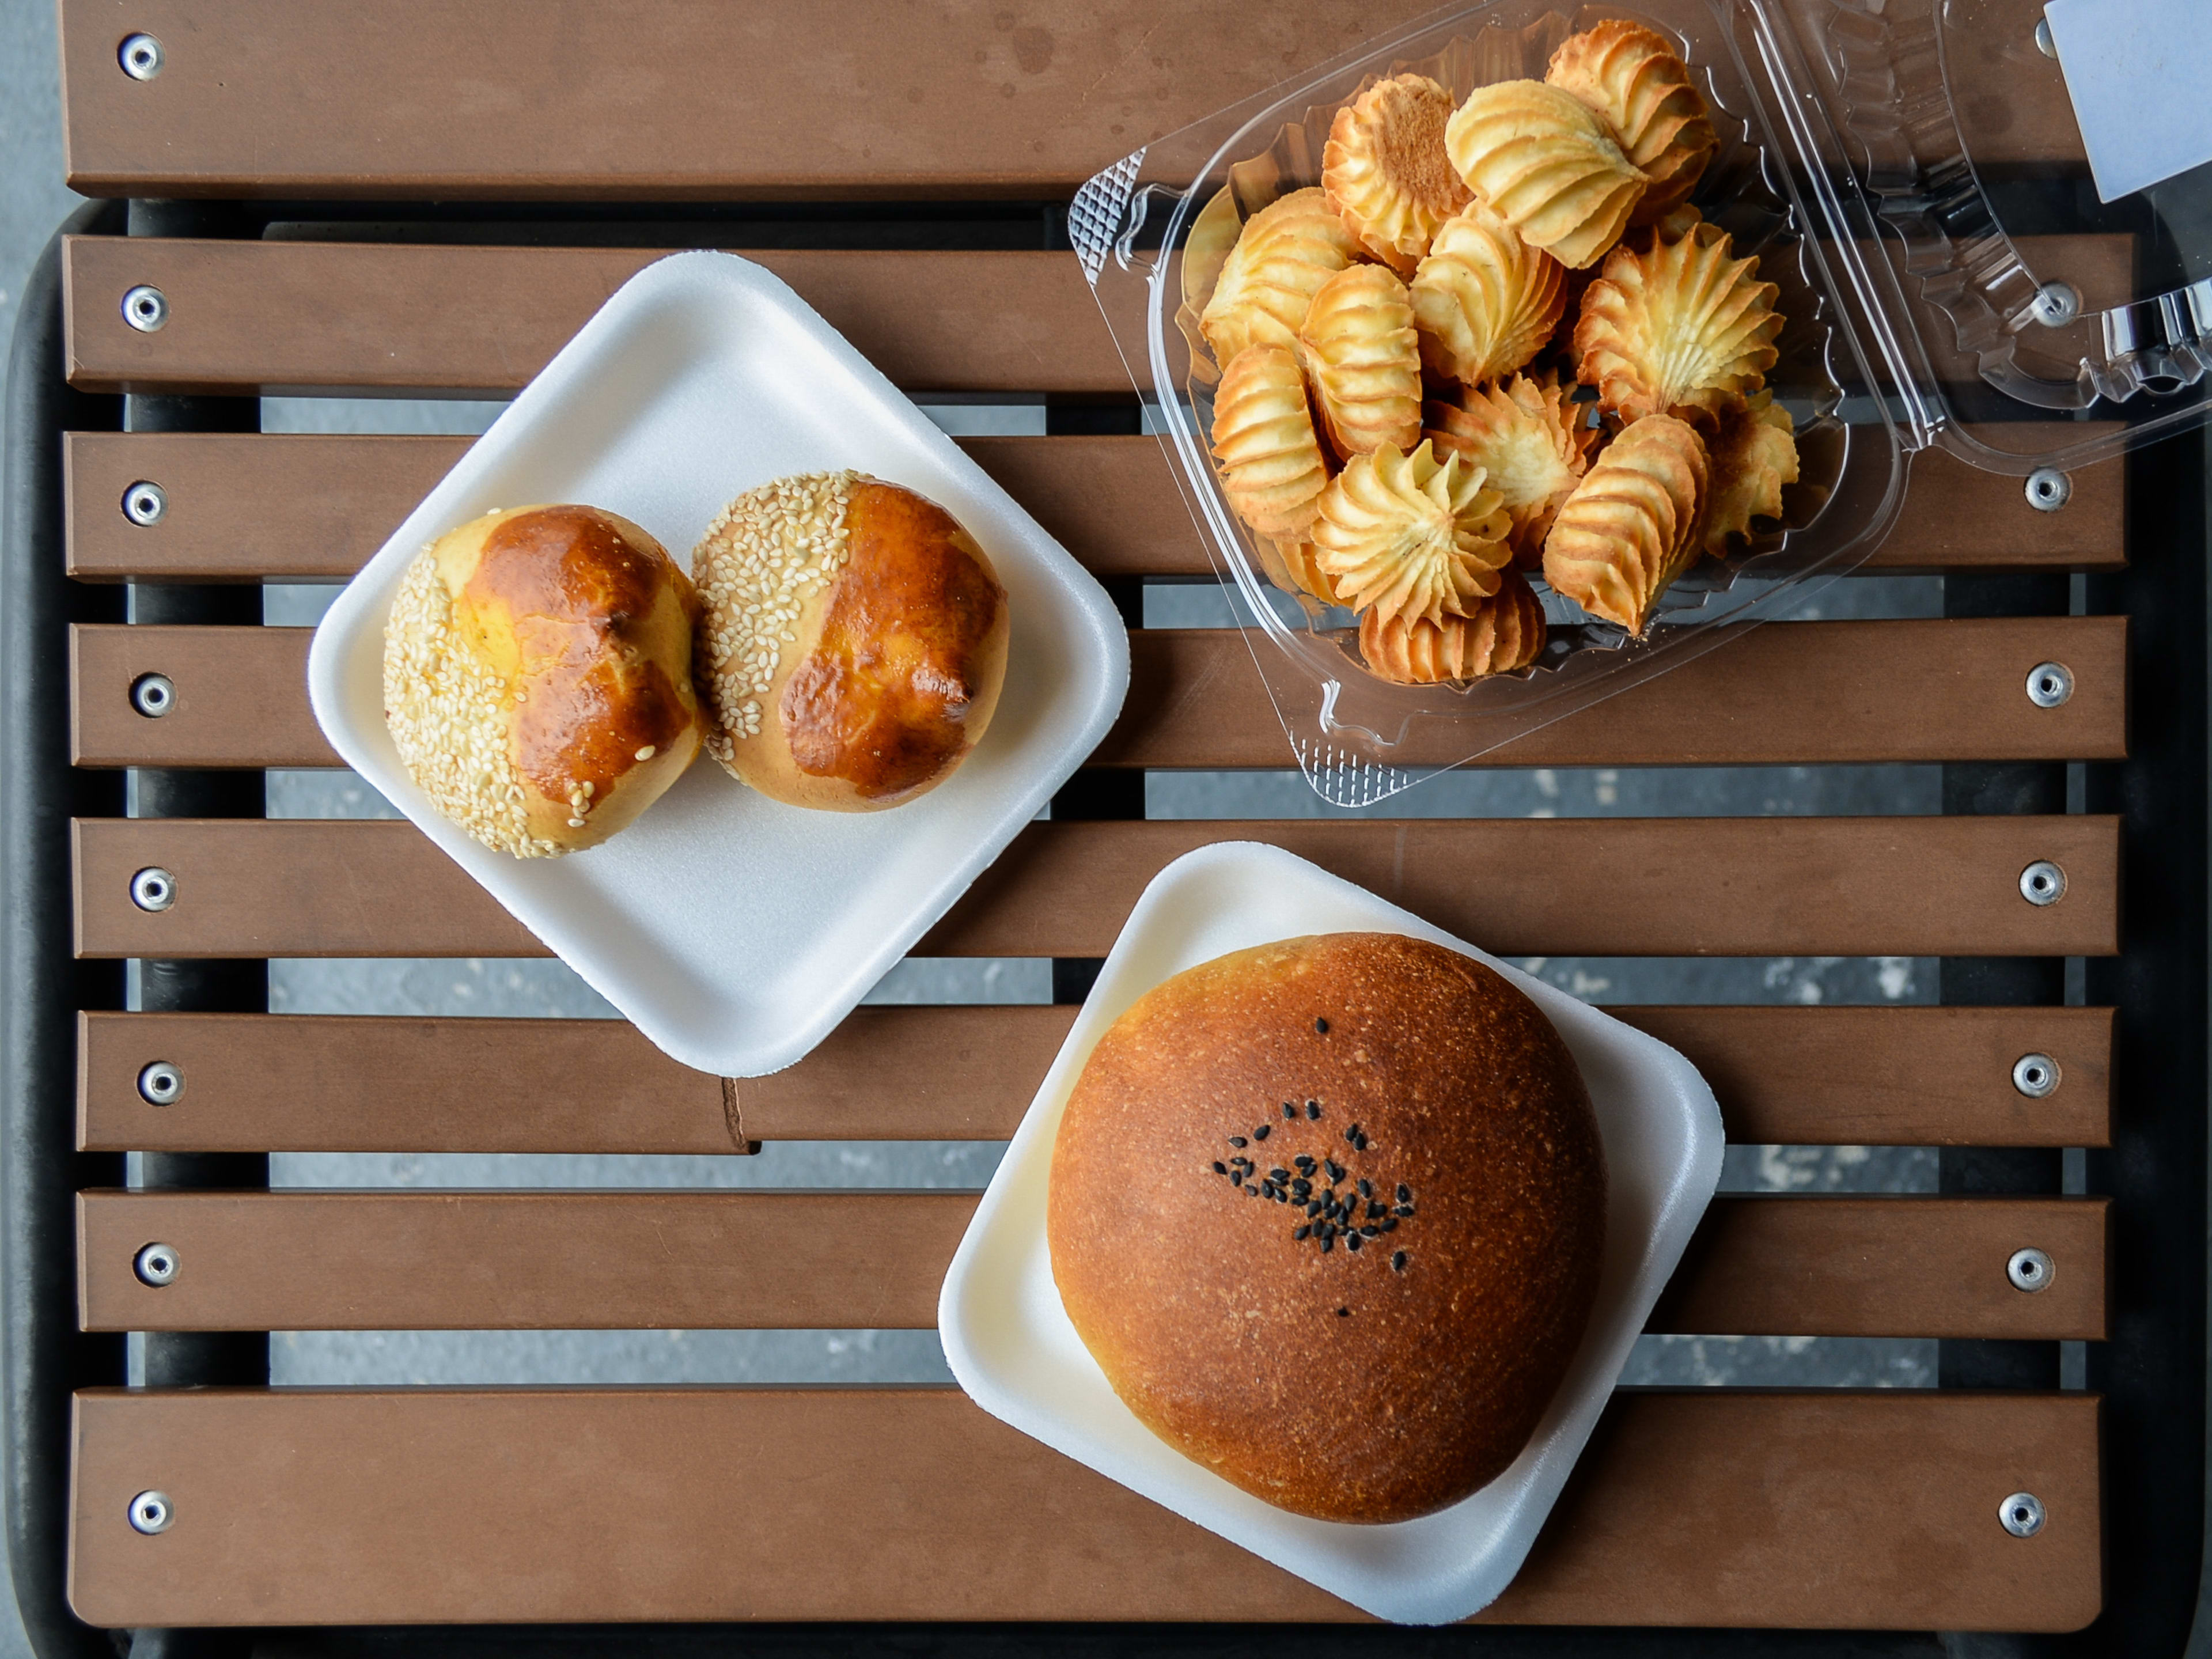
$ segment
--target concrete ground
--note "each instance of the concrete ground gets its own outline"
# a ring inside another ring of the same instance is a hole
[[[272,1348],[276,1381],[297,1383],[932,1380],[947,1377],[934,1334],[912,1332],[279,1334]],[[776,1145],[757,1159],[293,1155],[276,1159],[276,1182],[292,1186],[790,1185],[974,1187],[988,1180],[999,1151],[994,1143]],[[1523,817],[1711,813],[1918,813],[1939,810],[1939,777],[1932,768],[1874,768],[1689,771],[1521,771],[1448,777],[1383,806],[1384,814],[1470,813]],[[63,186],[50,0],[0,0],[0,327],[11,330],[26,270],[75,198]],[[284,1012],[605,1015],[611,1011],[557,963],[427,962],[280,962],[272,967],[272,1006]],[[1824,958],[1747,962],[1535,961],[1527,967],[1595,1001],[1928,1002],[1936,999],[1933,962]],[[1933,1382],[1932,1343],[1711,1339],[1644,1342],[1631,1381],[1924,1386]],[[1731,1148],[1725,1185],[1740,1190],[1930,1190],[1936,1176],[1932,1152],[1896,1148]],[[1153,777],[1147,797],[1153,816],[1200,818],[1330,814],[1300,778],[1285,774]],[[1049,971],[1037,962],[907,963],[872,994],[878,1001],[1048,1000]],[[270,400],[264,413],[269,429],[480,430],[500,406]],[[272,816],[383,817],[392,809],[349,774],[271,774],[268,805]],[[1933,614],[1941,608],[1940,580],[1842,584],[1819,602],[1824,614]],[[1221,620],[1218,592],[1156,588],[1146,606],[1154,626],[1201,625]],[[279,589],[267,597],[270,622],[312,623],[329,595],[313,589]],[[968,411],[946,416],[1017,430],[1038,411]],[[25,1650],[10,1618],[0,1614],[0,1659]]]

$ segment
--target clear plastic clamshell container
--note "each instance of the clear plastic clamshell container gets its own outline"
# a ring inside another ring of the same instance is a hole
[[[2041,0],[1650,0],[1568,8],[1532,0],[1492,0],[1439,13],[1150,144],[1091,179],[1071,209],[1071,239],[1222,578],[1242,597],[1247,634],[1301,769],[1319,794],[1341,806],[1372,803],[1714,648],[1867,559],[1898,524],[1911,458],[1937,446],[1983,469],[2019,476],[2031,502],[2063,506],[2069,471],[2205,419],[2212,365],[2212,269],[2191,268],[2171,225],[2206,211],[2205,168],[2106,207],[2098,205],[2061,67],[2039,34]],[[1608,17],[1642,22],[1674,42],[1711,108],[1722,143],[1691,199],[1777,286],[1784,325],[1766,384],[1796,422],[1801,478],[1784,490],[1784,516],[1723,560],[1705,557],[1668,587],[1645,637],[1636,639],[1539,585],[1551,639],[1534,667],[1461,685],[1395,685],[1370,672],[1359,658],[1353,614],[1299,592],[1272,544],[1242,524],[1222,492],[1208,443],[1220,371],[1196,324],[1243,221],[1283,193],[1320,182],[1322,149],[1334,113],[1377,79],[1411,70],[1436,78],[1461,100],[1480,84],[1541,76],[1566,36]]]

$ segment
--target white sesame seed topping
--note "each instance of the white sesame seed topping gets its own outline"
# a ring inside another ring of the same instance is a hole
[[[530,833],[526,794],[512,751],[508,723],[501,701],[506,688],[453,629],[451,598],[428,547],[404,574],[386,629],[383,680],[386,720],[402,762],[439,811],[486,846],[521,857],[556,856],[567,849]]]
[[[726,767],[732,763],[732,736],[757,737],[762,723],[762,701],[780,671],[782,645],[796,641],[793,628],[806,602],[840,573],[850,557],[846,508],[857,473],[844,471],[786,477],[748,492],[730,503],[711,523],[693,553],[693,578],[708,608],[706,682],[715,718],[705,746]]]
[[[648,744],[637,749],[634,756],[634,760],[640,763],[650,761],[657,751],[655,745]]]

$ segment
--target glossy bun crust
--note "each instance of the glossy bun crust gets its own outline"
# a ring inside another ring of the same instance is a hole
[[[1061,1117],[1050,1173],[1047,1223],[1054,1278],[1074,1327],[1123,1401],[1165,1442],[1249,1493],[1297,1515],[1382,1523],[1428,1514],[1468,1495],[1510,1467],[1541,1419],[1579,1344],[1595,1299],[1606,1225],[1606,1175],[1595,1116],[1573,1057],[1535,1005],[1484,965],[1442,947],[1394,934],[1345,933],[1292,939],[1219,957],[1158,985],[1115,1023],[1092,1053]]]
[[[911,490],[853,472],[782,478],[738,499],[715,521],[693,557],[704,606],[700,659],[714,720],[708,746],[734,775],[772,798],[799,806],[849,811],[886,810],[927,792],[952,773],[986,732],[1002,689],[1010,632],[1007,597],[986,553],[949,513]]]
[[[404,576],[386,625],[383,680],[386,720],[404,766],[440,811],[486,845],[521,857],[551,856],[597,845],[629,823],[674,781],[697,753],[702,729],[690,666],[696,599],[691,583],[654,538],[626,519],[590,507],[555,505],[496,510],[449,532],[420,554]]]

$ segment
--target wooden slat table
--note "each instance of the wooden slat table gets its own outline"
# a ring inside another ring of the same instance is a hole
[[[2129,599],[2080,613],[1778,623],[1486,757],[1498,767],[2093,766],[2099,810],[1885,817],[1170,822],[1081,813],[1079,799],[1139,801],[1143,772],[1286,769],[1289,751],[1241,637],[1136,627],[1139,583],[1213,580],[1158,442],[1137,434],[1128,380],[1054,217],[1086,175],[1136,145],[1426,9],[1150,0],[939,9],[388,5],[346,16],[267,0],[61,0],[70,182],[100,195],[270,204],[167,235],[77,234],[56,252],[55,368],[78,393],[215,399],[173,427],[264,393],[508,394],[659,246],[750,246],[909,392],[1046,405],[1047,435],[963,439],[969,452],[1123,600],[1133,623],[1130,702],[1054,820],[1030,827],[921,945],[921,956],[1099,957],[1151,874],[1188,849],[1232,836],[1283,845],[1505,955],[2097,959],[2118,1006],[1632,1007],[1622,1017],[1683,1049],[1713,1080],[1734,1141],[2102,1152],[2146,1180],[2136,1117],[2150,981],[2137,969],[2142,799],[2186,746],[2165,696],[2131,709],[2130,666],[2202,603],[2150,601],[2141,553],[2173,511],[2114,465],[2082,472],[2061,513],[1938,451],[1914,459],[1897,531],[1866,568],[1883,574],[2092,574]],[[284,1152],[746,1154],[765,1141],[1001,1139],[1013,1130],[1073,1017],[1071,1006],[863,1008],[788,1073],[737,1082],[684,1071],[618,1021],[307,1017],[187,1006],[136,1012],[93,994],[105,963],[540,955],[542,947],[406,823],[124,817],[97,793],[119,768],[178,777],[334,764],[305,704],[304,629],[122,621],[101,594],[348,580],[471,440],[109,428],[80,417],[42,474],[78,620],[50,628],[48,757],[94,805],[40,820],[70,889],[43,960],[50,1043],[74,1039],[74,1167],[48,1194],[74,1238],[40,1292],[77,1332],[925,1328],[973,1194],[869,1191],[266,1192],[199,1180],[120,1191],[118,1152],[173,1159]],[[861,1620],[1267,1622],[1270,1645],[1332,1652],[1352,1610],[932,1389],[130,1389],[82,1366],[68,1381],[67,1605],[100,1627],[389,1625]],[[1619,1395],[1494,1624],[2067,1632],[2096,1621],[2142,1528],[2115,1495],[2146,1459],[2086,1391],[1632,1391]],[[2139,1287],[2148,1210],[2118,1176],[2110,1199],[2039,1191],[1721,1199],[1650,1326],[1661,1334],[2141,1345],[2160,1318]],[[2056,67],[2021,58],[1982,160],[2002,171],[2081,167]],[[2111,229],[2034,239],[2037,268],[2121,281],[2136,246]],[[165,43],[155,80],[120,74],[117,42],[140,29]],[[1984,0],[1978,29],[2026,42],[2033,0]],[[120,295],[150,282],[170,303],[158,332],[125,325]],[[2049,1522],[2027,1540],[1996,1523],[2001,1498],[2036,1492]],[[2046,1291],[2014,1290],[2006,1261],[2032,1245],[2057,1264]],[[2051,660],[2075,676],[2065,706],[2036,708],[2026,676]],[[178,902],[149,915],[126,891],[149,865],[172,873]],[[169,1494],[176,1524],[143,1536],[125,1510],[143,1490]],[[2031,906],[2018,881],[2034,860],[2064,869],[2063,898]],[[157,1238],[189,1265],[157,1290],[131,1263]],[[174,706],[148,720],[129,697],[143,674],[169,676]],[[2045,1055],[2060,1084],[2033,1097],[2011,1081],[2021,1055]],[[141,482],[167,496],[155,526],[120,509]],[[457,202],[568,204],[476,222]],[[2172,902],[2202,946],[2203,884]],[[180,1085],[159,1105],[138,1085],[157,1063]]]

